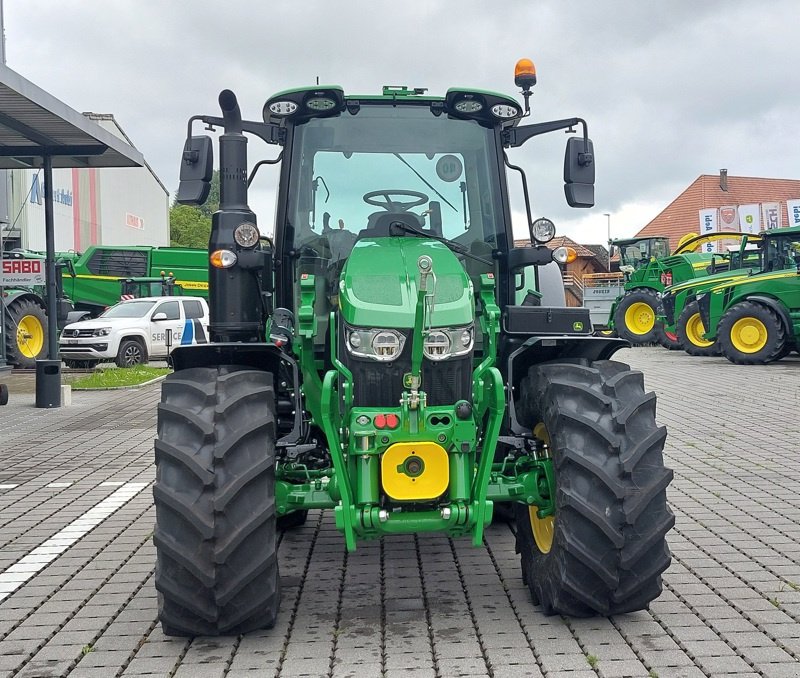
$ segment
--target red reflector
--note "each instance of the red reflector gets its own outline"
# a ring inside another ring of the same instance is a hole
[[[385,415],[386,425],[391,429],[395,429],[399,424],[399,419],[397,415],[392,413]]]
[[[494,279],[494,273],[490,273],[492,272],[488,273],[487,274],[487,278],[490,279]]]
[[[375,428],[381,429],[385,429],[387,422],[387,417],[383,414],[379,414],[375,416],[374,421]]]

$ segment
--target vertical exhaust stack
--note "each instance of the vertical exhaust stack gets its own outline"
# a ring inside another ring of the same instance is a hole
[[[728,169],[720,169],[720,189],[724,192],[728,192]]]
[[[264,341],[264,322],[258,276],[243,262],[242,249],[235,243],[234,232],[235,228],[246,221],[256,225],[256,217],[247,204],[247,139],[242,132],[242,118],[235,94],[229,90],[223,90],[218,97],[226,131],[219,137],[220,164],[220,209],[212,216],[212,226],[208,253],[226,249],[237,255],[237,263],[228,268],[209,267],[210,335],[213,342],[247,342]]]

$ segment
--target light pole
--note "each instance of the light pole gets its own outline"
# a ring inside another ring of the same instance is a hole
[[[604,213],[604,215],[607,219],[608,248],[608,272],[611,272],[611,213]]]

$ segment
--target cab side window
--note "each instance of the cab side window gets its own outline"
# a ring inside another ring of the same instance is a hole
[[[179,320],[180,316],[179,301],[171,301],[163,303],[155,309],[154,313],[166,313],[166,320]]]
[[[195,300],[187,300],[183,302],[185,315],[187,319],[195,319],[202,318],[204,314],[202,306],[200,302]]]

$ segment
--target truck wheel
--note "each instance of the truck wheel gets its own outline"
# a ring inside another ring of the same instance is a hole
[[[45,310],[38,304],[29,299],[21,299],[16,302],[12,302],[7,308],[12,322],[6,333],[6,356],[9,363],[25,369],[35,369],[35,360],[46,357],[47,351],[47,318]]]
[[[275,403],[272,374],[233,366],[190,368],[167,376],[163,384],[155,446],[156,476],[154,491],[156,518],[154,541],[157,556],[155,575],[159,614],[164,634],[184,636],[213,635],[235,635],[273,626],[279,608],[280,588],[277,554],[275,499]]]
[[[717,336],[722,353],[729,361],[739,364],[763,364],[775,361],[781,357],[786,343],[786,333],[782,322],[775,312],[767,306],[751,301],[743,301],[730,308],[722,317],[718,326]]]
[[[9,392],[8,387],[5,383],[0,383],[0,406],[7,405],[9,397]]]
[[[676,328],[681,347],[691,356],[714,356],[719,354],[718,346],[716,341],[710,341],[704,338],[705,329],[700,316],[698,304],[694,301],[686,305],[679,316]]]
[[[642,374],[614,361],[580,361],[572,363],[547,363],[532,367],[521,385],[522,420],[547,444],[555,465],[555,516],[539,519],[536,507],[516,504],[517,548],[521,555],[523,577],[531,591],[534,602],[541,605],[545,613],[574,616],[611,615],[643,609],[662,592],[661,573],[670,565],[670,553],[664,537],[674,524],[674,516],[666,503],[666,488],[674,475],[671,470],[664,467],[662,454],[667,430],[655,424],[656,395],[644,391]]]
[[[147,362],[146,352],[141,342],[135,339],[124,339],[121,343],[115,361],[118,367],[123,368],[133,367]]]
[[[636,289],[625,294],[618,304],[614,319],[614,324],[619,336],[636,345],[658,342],[659,326],[657,315],[659,300],[657,293],[649,289]]]

